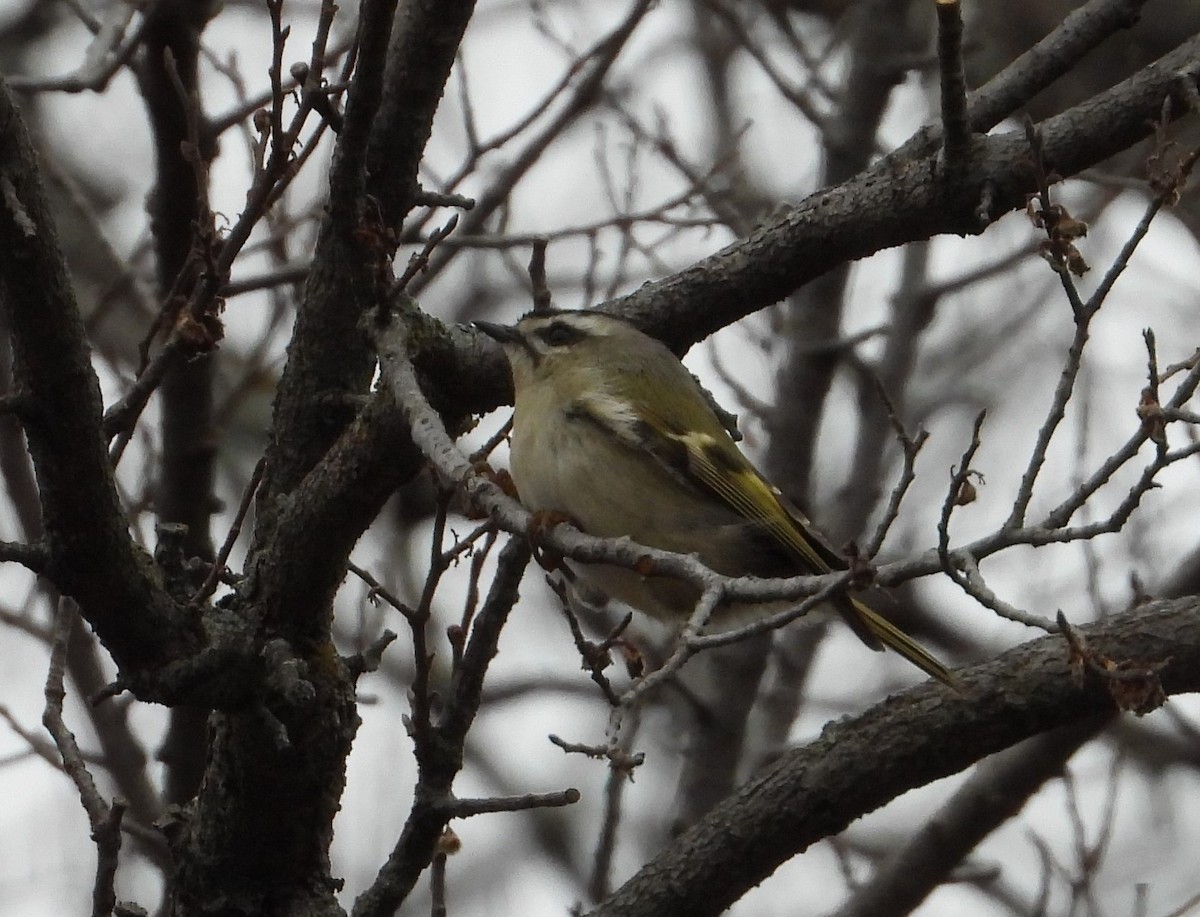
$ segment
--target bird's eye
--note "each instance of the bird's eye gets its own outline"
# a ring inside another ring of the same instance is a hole
[[[569,345],[578,341],[583,337],[583,333],[573,326],[561,322],[557,322],[547,327],[540,336],[547,344],[553,347],[560,347]]]

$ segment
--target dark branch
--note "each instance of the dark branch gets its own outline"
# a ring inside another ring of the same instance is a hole
[[[1017,648],[988,663],[959,673],[972,696],[965,701],[929,685],[903,692],[858,717],[829,724],[817,741],[787,754],[697,824],[594,911],[590,917],[702,917],[719,914],[788,859],[911,788],[924,785],[1031,736],[1114,711],[1108,688],[1093,678],[1080,686],[1070,672],[1063,638],[1052,635]],[[1194,598],[1150,605],[1081,629],[1093,649],[1116,658],[1165,665],[1160,673],[1163,688],[1169,695],[1200,690],[1200,604]]]
[[[47,545],[41,542],[31,544],[11,542],[0,542],[0,562],[10,562],[19,563],[35,573],[40,573],[44,572],[50,560],[50,552]]]
[[[123,670],[173,658],[184,648],[180,613],[161,586],[150,559],[133,543],[118,498],[101,426],[101,397],[83,327],[61,258],[28,134],[7,88],[0,85],[0,252],[0,297],[11,327],[15,383],[30,396],[30,408],[24,424],[41,496],[49,560],[45,573],[65,595],[71,595]]]
[[[947,168],[953,170],[965,168],[970,144],[970,128],[967,115],[966,84],[962,53],[963,23],[960,0],[936,0],[938,28],[938,52],[940,76],[940,94],[943,135],[943,147]]]
[[[1001,753],[982,764],[940,810],[882,865],[874,877],[854,892],[831,917],[865,917],[885,913],[910,913],[939,885],[949,880],[951,874],[986,836],[1017,814],[1039,788],[1062,773],[1067,762],[1081,746],[1096,736],[1113,718],[1103,714],[1047,732]]]
[[[451,793],[452,784],[462,766],[464,740],[480,704],[485,673],[497,649],[500,632],[517,598],[517,588],[531,553],[526,539],[513,538],[500,554],[498,571],[485,602],[474,622],[462,663],[456,670],[446,707],[423,750],[418,748],[420,777],[414,795],[413,808],[397,843],[373,884],[356,900],[352,914],[357,917],[392,914],[411,892],[417,880],[434,857],[437,841],[450,818],[459,815],[458,805],[472,805],[454,799]],[[558,798],[563,805],[574,801],[569,790]]]
[[[837,265],[904,243],[948,233],[977,234],[983,230],[978,209],[985,187],[989,189],[989,221],[1025,206],[1026,194],[1035,189],[1023,133],[1015,132],[979,138],[970,167],[959,180],[950,181],[937,169],[938,132],[925,131],[887,158],[835,187],[819,191],[742,239],[688,268],[604,305],[603,309],[624,314],[680,352],[727,324],[774,303]],[[1178,99],[1173,111],[1185,111],[1183,80],[1195,83],[1200,72],[1200,39],[1198,35],[1124,82],[1043,123],[1039,128],[1048,168],[1067,178],[1125,149],[1151,133],[1165,97]],[[973,125],[977,101],[969,106]]]

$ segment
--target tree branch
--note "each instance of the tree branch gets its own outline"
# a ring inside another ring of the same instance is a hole
[[[487,810],[454,799],[450,789],[463,763],[464,740],[480,704],[484,675],[497,650],[499,634],[518,596],[517,589],[531,554],[527,540],[512,537],[500,554],[498,572],[485,602],[476,618],[462,663],[455,672],[446,707],[422,753],[418,748],[419,781],[415,789],[412,810],[393,851],[370,887],[354,902],[353,917],[381,917],[396,912],[434,856],[436,844],[450,818]],[[578,794],[568,790],[558,801],[569,805],[578,799]]]
[[[164,590],[149,557],[133,543],[118,499],[101,427],[101,397],[84,331],[64,268],[27,131],[6,86],[0,85],[0,252],[0,297],[11,327],[15,383],[29,396],[30,408],[23,419],[40,493],[50,558],[45,573],[65,595],[72,596],[122,669],[137,669],[175,657],[190,644],[184,634],[181,614]]]
[[[855,891],[830,917],[870,917],[881,913],[908,914],[936,889],[984,838],[1002,824],[1015,816],[1044,784],[1062,774],[1067,762],[1080,747],[1095,737],[1113,718],[1103,714],[1052,730],[997,754],[982,764],[940,810],[882,865],[874,877]]]
[[[952,181],[937,169],[938,138],[925,129],[888,157],[839,185],[818,192],[718,252],[664,279],[646,284],[633,293],[604,304],[601,308],[624,315],[680,352],[720,328],[773,303],[836,266],[908,242],[948,233],[975,235],[987,228],[978,211],[987,189],[987,222],[1025,206],[1027,193],[1036,189],[1023,131],[980,137],[970,167]],[[1153,131],[1153,120],[1160,116],[1164,97],[1174,98],[1173,112],[1186,111],[1182,81],[1195,83],[1200,73],[1200,36],[1195,36],[1128,80],[1039,125],[1047,167],[1067,178],[1125,149]]]
[[[264,499],[291,490],[330,445],[343,424],[333,423],[319,396],[343,391],[362,392],[369,380],[371,357],[357,326],[362,312],[375,304],[397,243],[388,229],[402,220],[417,193],[416,172],[454,56],[474,4],[466,0],[444,3],[421,2],[408,4],[395,24],[396,0],[365,2],[360,21],[360,50],[330,177],[330,203],[298,316],[276,407],[269,471],[262,487]],[[270,501],[263,499],[258,506],[272,519]]]
[[[1134,27],[1147,0],[1092,0],[1070,12],[1055,29],[1014,60],[984,86],[969,96],[969,117],[972,130],[982,134],[1018,111],[1037,94],[1071,71],[1084,57],[1117,31]]]
[[[986,756],[1039,733],[1112,711],[1115,705],[1105,686],[1091,678],[1082,686],[1070,675],[1063,638],[1052,635],[1019,647],[986,664],[958,672],[971,696],[959,699],[929,684],[896,695],[856,718],[829,724],[817,741],[788,753],[723,803],[592,912],[589,917],[701,917],[719,914],[784,862],[904,792],[960,770]],[[1200,601],[1194,598],[1155,603],[1080,629],[1094,650],[1143,665],[1161,664],[1162,687],[1169,695],[1200,690]]]
[[[248,567],[272,563],[262,556],[269,546],[273,558],[286,560],[289,552],[312,589],[304,593],[279,580],[288,597],[302,603],[289,609],[290,621],[313,617],[296,611],[327,600],[343,577],[349,549],[377,513],[388,493],[420,465],[403,457],[416,455],[392,434],[401,429],[394,425],[385,436],[386,450],[354,453],[351,464],[373,483],[334,511],[345,533],[336,551],[313,536],[322,529],[279,530],[281,510],[291,507],[285,500],[331,449],[352,418],[351,412],[331,406],[330,398],[366,392],[374,359],[358,325],[363,313],[383,300],[397,243],[391,229],[403,219],[418,191],[415,177],[443,87],[474,4],[469,0],[405,3],[401,22],[393,23],[396,0],[373,0],[362,5],[358,62],[330,175],[330,202],[288,350],[288,360],[276,398],[267,468],[258,498],[256,527]]]
[[[603,306],[627,316],[681,350],[727,324],[768,305],[837,264],[891,246],[941,233],[981,231],[977,211],[984,186],[992,187],[990,216],[1024,207],[1026,189],[1033,187],[1022,134],[982,137],[965,179],[949,185],[936,173],[937,140],[924,133],[897,154],[834,188],[817,193],[749,236],[692,266]],[[284,565],[271,572],[272,579],[286,568],[298,575],[279,578],[289,595],[329,596],[342,575],[327,542],[313,536],[330,523],[351,546],[391,489],[416,473],[423,464],[394,408],[377,398],[322,463],[323,470],[285,502],[260,492],[258,544],[265,544],[264,518],[285,509],[287,516],[304,516],[305,525],[282,533],[289,544],[272,544],[271,556]],[[1041,127],[1047,159],[1059,174],[1070,174],[1104,159],[1150,131],[1149,119],[1159,114],[1164,95],[1179,94],[1179,73],[1194,81],[1200,69],[1200,38],[1195,38],[1129,80],[1085,104],[1048,121]],[[428,321],[412,359],[433,384],[428,395],[452,426],[467,413],[481,413],[512,397],[506,371],[499,353],[469,336],[437,328]],[[306,413],[325,403],[331,387],[320,385],[294,393],[305,400]],[[453,389],[437,387],[440,379],[454,380]],[[305,442],[300,428],[289,435]]]

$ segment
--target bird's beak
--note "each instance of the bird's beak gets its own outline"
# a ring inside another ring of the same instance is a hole
[[[474,327],[501,344],[520,344],[523,339],[519,331],[512,326],[478,320],[473,322]]]

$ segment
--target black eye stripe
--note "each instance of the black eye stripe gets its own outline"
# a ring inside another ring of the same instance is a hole
[[[539,338],[552,347],[565,347],[583,340],[587,335],[585,331],[565,322],[557,321],[536,332]]]

